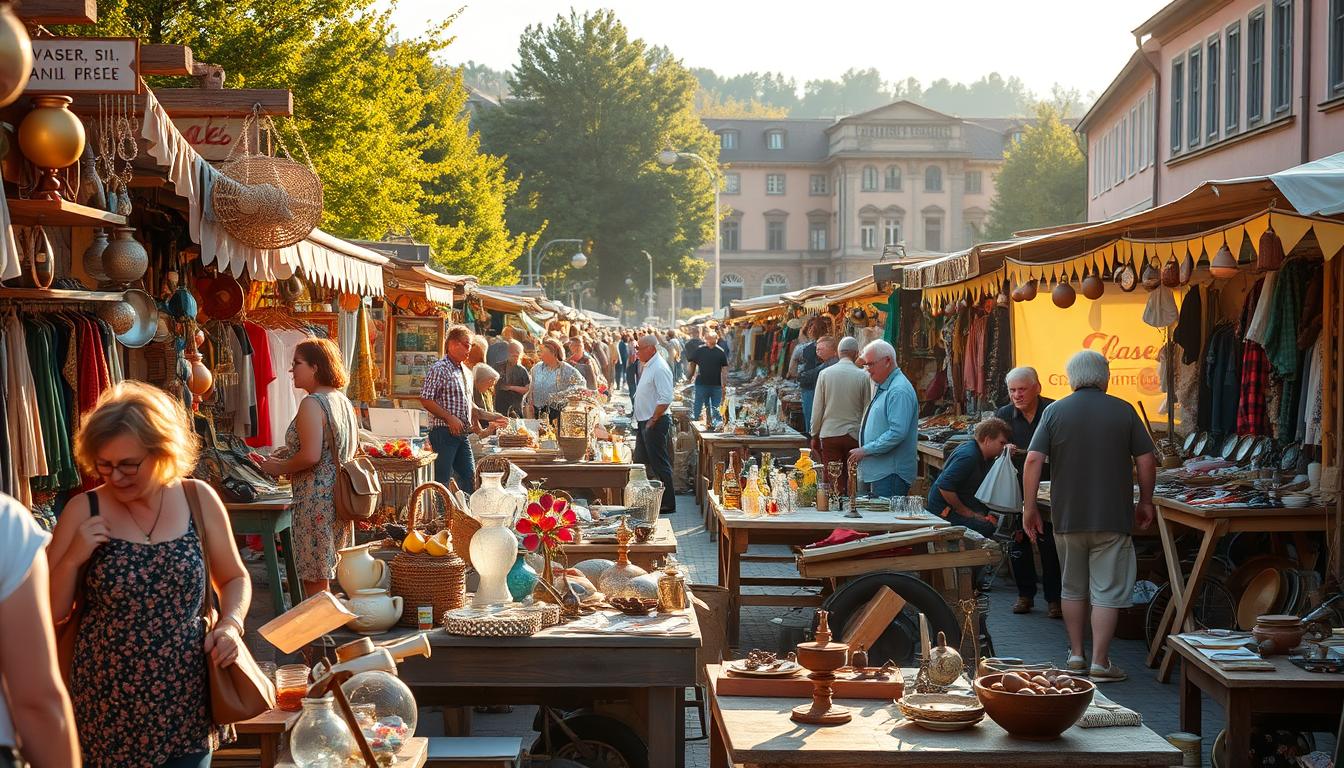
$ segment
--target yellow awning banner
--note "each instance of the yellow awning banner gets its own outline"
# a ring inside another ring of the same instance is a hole
[[[1312,227],[1312,220],[1304,219],[1275,213],[1270,215],[1271,225],[1281,241],[1282,249],[1285,254],[1290,253]]]
[[[1245,226],[1247,236],[1250,238],[1250,243],[1252,247],[1258,255],[1259,242],[1261,237],[1269,228],[1269,216],[1266,214],[1255,218],[1247,222]]]
[[[1325,260],[1329,262],[1344,246],[1344,224],[1338,224],[1322,222],[1315,222],[1313,226],[1314,233]]]

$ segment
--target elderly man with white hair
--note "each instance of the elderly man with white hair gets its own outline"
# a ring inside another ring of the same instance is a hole
[[[668,412],[673,396],[674,380],[670,365],[658,354],[659,341],[655,335],[649,334],[638,338],[635,353],[642,366],[633,399],[632,415],[637,427],[634,462],[645,465],[647,474],[663,483],[664,491],[661,501],[661,514],[675,513],[675,498],[673,490],[671,451],[671,418]]]
[[[1051,466],[1051,498],[1055,543],[1061,559],[1063,613],[1070,644],[1067,668],[1076,671],[1087,671],[1094,682],[1124,681],[1126,674],[1108,658],[1120,610],[1129,607],[1137,571],[1131,531],[1149,525],[1156,515],[1152,499],[1157,469],[1153,443],[1131,403],[1106,393],[1110,378],[1109,361],[1095,350],[1076,352],[1065,367],[1073,393],[1046,408],[1029,446],[1024,469],[1024,530],[1039,541],[1045,530],[1036,500],[1043,467],[1048,458]],[[1082,653],[1091,602],[1092,657],[1090,669]],[[1139,501],[1136,507],[1133,498],[1133,475],[1137,466]]]
[[[867,374],[854,363],[860,352],[860,345],[855,337],[844,337],[835,345],[838,355],[836,362],[824,368],[817,377],[810,428],[812,450],[826,462],[835,461],[843,462],[848,477],[849,452],[858,447],[859,430],[863,416],[872,394],[872,386]]]
[[[1011,442],[1016,449],[1013,459],[1019,471],[1023,469],[1025,455],[1045,408],[1055,401],[1041,395],[1041,386],[1038,375],[1034,368],[1022,366],[1011,369],[1005,377],[1010,402],[997,410],[994,415],[1009,424],[1012,434]],[[1017,614],[1026,614],[1032,610],[1036,593],[1037,576],[1031,538],[1021,529],[1014,533],[1009,550],[1009,563],[1020,596],[1011,610]],[[1053,526],[1046,518],[1043,523],[1043,534],[1038,543],[1042,567],[1041,580],[1049,618],[1056,619],[1062,618],[1062,608],[1060,602],[1060,564],[1053,540]],[[1042,480],[1049,480],[1049,465],[1042,467]]]
[[[897,365],[895,348],[885,340],[874,340],[864,348],[859,360],[876,386],[860,429],[860,446],[850,452],[851,461],[858,461],[858,480],[869,485],[869,495],[886,497],[906,495],[915,477],[917,465],[916,446],[917,441],[918,399],[913,386]]]

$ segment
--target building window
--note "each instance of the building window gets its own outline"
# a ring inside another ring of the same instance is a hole
[[[1117,145],[1118,151],[1117,174],[1117,183],[1123,182],[1126,176],[1125,169],[1128,162],[1128,137],[1129,125],[1128,116],[1122,118],[1118,126],[1118,140]]]
[[[740,223],[736,220],[726,220],[721,223],[721,250],[727,252],[736,252],[740,250]]]
[[[925,191],[934,192],[941,192],[943,187],[942,182],[942,175],[941,168],[935,165],[931,165],[926,169],[925,178]]]
[[[827,276],[827,271],[825,267],[819,267],[815,269],[813,277],[813,284],[818,286],[826,284]]]
[[[1123,121],[1112,128],[1112,185],[1117,185],[1123,181],[1123,167],[1124,163],[1123,150],[1124,138]]]
[[[901,191],[902,185],[902,176],[901,169],[896,165],[891,165],[886,168],[885,173],[884,187],[885,191]]]
[[[778,273],[771,273],[764,278],[762,282],[762,295],[772,295],[782,293],[788,291],[789,287],[789,282],[786,276]]]
[[[866,220],[861,223],[860,228],[860,244],[862,249],[866,251],[873,251],[877,249],[877,225],[875,221]]]
[[[1241,37],[1240,22],[1228,27],[1226,33],[1225,61],[1224,110],[1225,130],[1227,135],[1235,134],[1239,129],[1240,123],[1241,52]]]
[[[1248,126],[1254,125],[1260,122],[1263,116],[1265,23],[1263,7],[1249,14],[1247,21],[1246,113]]]
[[[1294,33],[1292,0],[1275,0],[1273,7],[1273,41],[1271,67],[1271,94],[1272,114],[1276,116],[1288,112],[1292,105],[1293,75],[1292,69],[1293,65],[1292,54]]]
[[[782,150],[785,146],[785,131],[781,130],[771,130],[766,132],[766,147],[770,150]]]
[[[861,178],[861,191],[872,192],[878,190],[878,172],[876,166],[863,166]]]
[[[1137,107],[1139,128],[1138,144],[1139,158],[1138,168],[1141,170],[1147,166],[1148,160],[1147,150],[1148,146],[1148,137],[1150,133],[1148,123],[1147,100],[1146,97],[1139,102]]]
[[[771,173],[766,175],[766,193],[770,195],[781,195],[785,194],[785,174],[779,173]]]
[[[894,218],[888,218],[884,220],[884,245],[889,246],[893,246],[898,244],[902,241],[901,230],[901,220]]]
[[[1187,113],[1187,143],[1189,147],[1197,147],[1201,141],[1201,112],[1203,105],[1201,98],[1202,88],[1201,49],[1195,48],[1188,53],[1188,60],[1186,76],[1188,80]]]
[[[828,180],[826,174],[810,174],[809,194],[814,195],[824,195],[828,194]]]
[[[1328,93],[1331,97],[1344,95],[1344,0],[1330,0],[1327,22],[1329,26],[1328,61]]]
[[[968,171],[965,176],[966,194],[982,194],[982,171]]]
[[[942,218],[935,216],[927,216],[925,219],[925,250],[933,252],[941,252],[942,248]]]
[[[781,220],[767,220],[766,225],[766,250],[774,252],[784,251],[786,247],[785,238],[785,222]]]
[[[685,309],[690,309],[697,310],[703,308],[703,290],[699,285],[694,287],[682,287],[681,302],[680,306]]]
[[[738,131],[734,130],[725,130],[719,133],[720,147],[720,151],[735,150],[738,145]]]
[[[1219,113],[1221,95],[1219,91],[1220,79],[1220,38],[1215,36],[1207,42],[1206,59],[1206,66],[1207,74],[1205,86],[1206,96],[1206,128],[1210,142],[1216,141],[1218,136],[1220,124]]]
[[[1128,120],[1129,131],[1127,136],[1128,156],[1128,161],[1126,169],[1127,176],[1134,176],[1138,166],[1138,147],[1140,130],[1138,119],[1138,111],[1137,106],[1130,109]]]
[[[964,245],[968,248],[980,242],[982,233],[982,223],[975,221],[967,221],[965,224],[965,241]]]
[[[724,185],[723,194],[740,194],[741,188],[741,184],[740,173],[734,172],[729,172],[724,174]]]
[[[721,306],[727,306],[731,301],[741,299],[743,295],[744,282],[741,276],[735,273],[725,273],[721,279],[720,288]]]
[[[1184,90],[1185,86],[1184,75],[1184,60],[1177,59],[1172,62],[1171,89],[1171,103],[1170,148],[1173,155],[1179,153],[1183,147],[1182,138],[1182,129],[1184,122]]]
[[[809,249],[813,251],[824,251],[828,250],[828,225],[824,222],[816,221],[809,224]]]

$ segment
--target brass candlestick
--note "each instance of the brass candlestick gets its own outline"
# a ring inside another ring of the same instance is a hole
[[[839,484],[843,471],[843,463],[838,461],[830,461],[825,464],[825,470],[830,484],[829,488],[828,501],[830,507],[836,511],[843,511],[846,493],[844,488]]]
[[[849,648],[848,644],[831,642],[832,637],[828,623],[828,611],[818,611],[819,625],[813,642],[798,644],[797,649],[798,664],[810,671],[808,677],[813,683],[813,696],[810,704],[797,706],[791,711],[791,721],[817,725],[837,725],[851,721],[850,711],[845,707],[834,705],[832,695],[832,684],[835,679],[834,671],[846,665]]]
[[[857,462],[849,462],[848,469],[847,487],[850,505],[849,511],[845,516],[849,518],[860,518],[861,514],[858,511],[855,500],[858,495]]]

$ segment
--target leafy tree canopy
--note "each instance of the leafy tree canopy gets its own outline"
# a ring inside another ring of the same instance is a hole
[[[993,200],[986,235],[991,240],[1006,239],[1015,231],[1082,221],[1086,214],[1086,164],[1076,134],[1061,121],[1058,109],[1048,103],[1038,106],[1035,122],[1024,127],[1021,138],[1006,151],[1004,163],[995,180],[996,189],[1000,191]]]
[[[297,131],[324,183],[324,228],[349,237],[377,239],[389,230],[406,231],[433,247],[437,266],[449,272],[474,274],[487,284],[517,280],[513,263],[527,239],[511,234],[504,218],[506,202],[517,186],[506,177],[502,159],[482,154],[463,112],[466,96],[460,73],[435,65],[433,57],[452,42],[447,32],[451,19],[419,39],[398,42],[387,12],[376,12],[374,0],[101,0],[98,28],[70,28],[66,34],[134,35],[147,42],[190,45],[197,59],[224,66],[230,87],[289,88],[294,92],[295,115],[289,126]],[[292,152],[298,143],[291,132],[287,137]]]
[[[593,243],[587,267],[569,277],[562,258],[554,253],[542,265],[543,276],[558,270],[566,277],[593,282],[598,296],[608,301],[623,293],[627,276],[639,284],[647,280],[648,263],[641,251],[650,252],[660,284],[674,278],[681,285],[700,283],[706,266],[692,252],[714,235],[713,189],[709,175],[700,167],[683,163],[669,170],[657,164],[657,153],[667,148],[699,154],[713,167],[717,162],[717,143],[693,110],[697,79],[666,51],[632,38],[610,10],[557,17],[551,25],[531,25],[521,37],[517,64],[509,81],[514,98],[482,116],[481,129],[488,150],[506,156],[510,173],[520,180],[520,193],[510,219],[533,231],[546,225],[546,237],[591,239]]]

